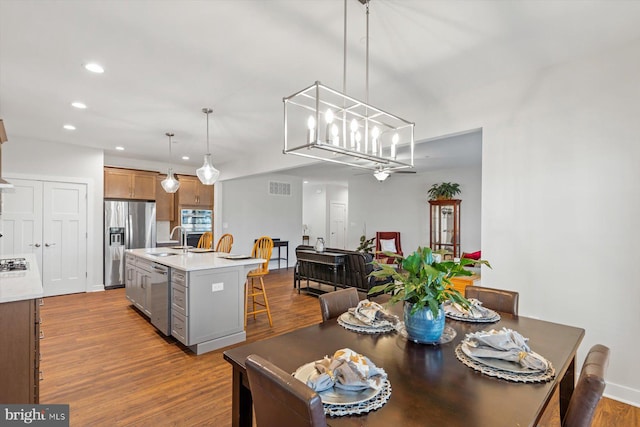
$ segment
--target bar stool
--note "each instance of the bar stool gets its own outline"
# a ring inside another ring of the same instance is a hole
[[[216,252],[219,252],[230,253],[233,243],[233,236],[230,234],[223,234],[220,238],[216,246]]]
[[[255,258],[262,258],[266,260],[259,268],[251,271],[247,274],[247,279],[245,287],[245,330],[247,323],[247,319],[249,315],[253,315],[254,319],[258,313],[266,312],[268,316],[270,326],[272,326],[272,319],[264,284],[263,277],[269,273],[269,263],[274,245],[272,239],[266,236],[262,236],[255,242],[251,256]],[[249,312],[249,297],[251,297],[252,303],[252,310]],[[256,296],[262,296],[263,302],[256,301]],[[265,307],[257,310],[257,306]],[[259,284],[256,283],[255,279],[259,279]]]
[[[211,249],[212,245],[213,236],[211,232],[206,232],[201,235],[201,236],[196,247],[199,248]]]

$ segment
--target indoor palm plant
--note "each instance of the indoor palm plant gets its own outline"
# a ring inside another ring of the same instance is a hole
[[[415,252],[405,258],[399,255],[388,253],[387,255],[395,258],[398,265],[397,269],[390,265],[377,262],[372,262],[380,268],[369,274],[374,277],[390,277],[394,279],[391,283],[375,286],[370,289],[369,294],[386,293],[391,294],[390,303],[394,304],[400,301],[404,301],[404,318],[407,334],[412,338],[422,342],[437,342],[440,338],[444,329],[445,318],[442,304],[448,300],[460,304],[467,309],[469,302],[451,285],[450,278],[458,276],[469,276],[473,273],[463,267],[476,263],[490,266],[486,260],[472,260],[463,258],[458,261],[450,260],[441,261],[435,257],[431,249],[427,247],[423,248],[419,247]]]

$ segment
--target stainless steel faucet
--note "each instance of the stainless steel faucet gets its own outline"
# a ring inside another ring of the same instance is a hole
[[[174,234],[177,229],[181,229],[180,240],[183,251],[183,253],[187,253],[187,246],[186,235],[187,235],[185,227],[181,226],[175,226],[172,230],[170,236],[171,239],[173,239]]]

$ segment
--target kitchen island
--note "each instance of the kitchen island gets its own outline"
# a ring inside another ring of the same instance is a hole
[[[163,333],[174,337],[192,350],[196,355],[245,341],[246,335],[244,328],[244,284],[248,273],[266,260],[240,256],[235,259],[227,259],[230,253],[202,252],[196,249],[185,252],[180,249],[162,248],[128,249],[125,255],[125,285],[127,298]]]
[[[43,289],[35,254],[14,254],[8,257],[0,257],[0,326],[0,395],[0,402],[4,404],[14,404],[39,403],[40,357],[40,339],[45,336],[41,333],[39,308],[42,303]]]

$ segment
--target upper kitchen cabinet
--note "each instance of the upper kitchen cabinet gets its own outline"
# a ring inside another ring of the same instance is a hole
[[[162,188],[161,183],[166,177],[166,175],[158,175],[156,179],[156,217],[157,221],[174,221],[175,215],[174,207],[175,197],[175,193],[168,193]]]
[[[208,209],[212,209],[213,203],[213,186],[209,185],[203,185],[196,176],[179,175],[180,187],[177,193],[178,197],[178,206],[200,207]]]
[[[124,169],[104,167],[104,198],[132,199],[143,200],[156,200],[156,182],[157,172]]]

